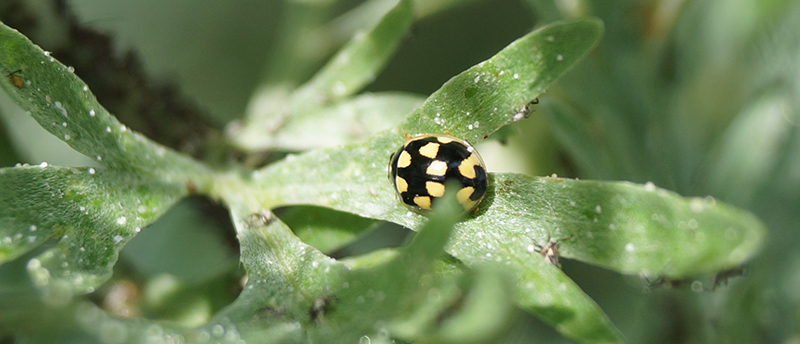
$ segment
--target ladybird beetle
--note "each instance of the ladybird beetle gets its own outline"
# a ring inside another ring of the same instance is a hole
[[[443,134],[423,134],[408,138],[403,146],[390,159],[390,178],[401,201],[416,212],[424,212],[429,210],[436,199],[443,196],[445,192],[445,182],[451,180],[457,182],[459,189],[456,194],[457,200],[466,212],[475,209],[485,195],[487,188],[487,176],[485,164],[476,150],[466,141]]]

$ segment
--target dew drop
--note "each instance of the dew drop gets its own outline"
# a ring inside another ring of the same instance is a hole
[[[445,121],[444,120],[444,119],[440,117],[436,117],[434,120],[435,123],[439,125],[443,125]]]
[[[70,66],[67,68],[70,73],[74,73],[75,69],[74,67]]]
[[[68,124],[65,122],[63,122],[61,123],[62,127],[67,127]]]
[[[366,334],[359,339],[359,344],[371,344],[371,340]]]
[[[38,229],[36,225],[30,225],[29,227],[29,231],[32,232],[38,231],[36,230]]]
[[[125,225],[127,222],[127,218],[123,216],[124,217],[118,217],[120,218],[116,219],[116,223],[120,225]]]
[[[47,162],[43,162],[38,165],[40,168],[44,168],[48,167],[48,163]]]
[[[626,252],[631,253],[635,251],[635,247],[634,244],[629,242],[629,243],[626,244],[624,249],[625,249]]]
[[[97,114],[96,113],[95,110],[90,110],[89,113],[90,116],[93,117]]]
[[[652,192],[656,190],[656,187],[654,183],[649,181],[644,184],[644,190],[648,192]]]
[[[96,160],[99,161],[103,160],[102,159],[102,157],[98,155],[97,157],[96,155]]]
[[[84,90],[82,91],[89,91],[89,89],[87,85],[84,85],[82,89]]]
[[[210,339],[210,335],[207,331],[203,330],[200,330],[197,335],[197,340],[200,342],[206,342]]]
[[[695,213],[699,213],[704,211],[705,207],[705,203],[703,199],[696,197],[691,199],[689,206],[691,211]]]
[[[64,140],[67,141],[71,139],[71,135],[67,134],[64,135]]]
[[[528,245],[526,249],[528,252],[532,253],[536,250],[535,249],[534,245]]]
[[[345,94],[347,90],[345,86],[341,81],[338,81],[334,83],[332,91],[334,95],[340,96]]]
[[[106,132],[110,133],[111,131],[111,130],[110,126],[107,126],[106,128]]]
[[[94,168],[89,168],[88,171],[88,173],[93,175],[94,173],[95,175],[96,171]]]
[[[559,61],[563,61],[564,59],[563,55],[559,54],[556,56],[556,60]]]
[[[514,73],[513,75],[513,79],[519,79],[519,75],[518,73]]]
[[[211,330],[213,336],[218,337],[222,336],[224,333],[225,332],[223,326],[219,324],[217,324],[213,326]]]
[[[698,293],[703,291],[703,284],[701,281],[697,280],[696,280],[692,282],[691,286],[691,290],[696,293]]]

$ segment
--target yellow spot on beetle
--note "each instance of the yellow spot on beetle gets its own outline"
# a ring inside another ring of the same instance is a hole
[[[411,163],[411,156],[407,151],[403,150],[400,154],[397,165],[398,168],[403,168],[408,167]]]
[[[458,203],[462,205],[466,211],[473,207],[476,202],[470,199],[470,197],[474,192],[474,188],[470,186],[467,186],[458,191],[456,195]]]
[[[445,144],[454,141],[454,139],[450,137],[444,136],[440,136],[436,138],[441,144]]]
[[[416,196],[418,197],[414,197],[414,203],[421,208],[427,210],[431,208],[431,198],[427,196]]]
[[[476,176],[474,167],[482,165],[478,157],[473,153],[459,165],[459,172],[465,177],[473,180]]]
[[[442,197],[444,194],[445,190],[445,186],[442,184],[438,182],[427,181],[426,184],[426,189],[429,195],[433,197]]]
[[[428,167],[426,171],[426,174],[433,176],[444,176],[446,173],[447,169],[447,165],[444,161],[438,160],[434,160]]]
[[[408,190],[408,184],[404,178],[397,176],[395,182],[397,190],[401,193],[407,192]]]
[[[419,149],[419,153],[423,156],[433,159],[437,156],[439,150],[439,146],[441,146],[437,143],[431,142],[424,146]]]

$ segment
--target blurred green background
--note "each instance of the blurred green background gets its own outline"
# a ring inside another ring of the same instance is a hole
[[[659,0],[621,1],[469,0],[421,18],[397,54],[366,91],[397,90],[429,95],[449,78],[496,53],[507,44],[541,24],[558,19],[591,16],[601,17],[607,32],[596,50],[543,96],[529,119],[513,124],[507,145],[491,142],[479,146],[489,170],[590,179],[648,181],[686,196],[709,196],[753,211],[768,225],[769,240],[760,257],[746,267],[742,276],[735,276],[716,287],[708,275],[673,286],[649,287],[647,281],[564,259],[562,268],[602,307],[631,343],[800,343],[800,225],[800,13],[800,1],[764,0]],[[218,128],[242,116],[257,85],[277,75],[274,65],[286,43],[281,43],[301,6],[320,6],[324,11],[310,11],[322,24],[359,5],[363,1],[153,0],[74,0],[66,2],[75,12],[80,23],[113,36],[116,52],[137,51],[151,80],[176,82]],[[133,240],[122,252],[117,276],[101,293],[109,303],[119,294],[123,301],[106,307],[122,313],[177,320],[187,324],[197,324],[235,296],[238,280],[238,250],[224,211],[207,200],[193,198],[183,202]],[[93,162],[67,148],[0,96],[0,162],[6,167],[18,162],[87,166]],[[513,327],[510,342],[567,342],[553,330],[526,315]],[[310,39],[297,44],[310,53],[306,68],[295,72],[296,82],[305,78],[333,52]],[[8,276],[22,267],[7,263],[0,271]],[[28,6],[47,6],[48,0],[29,0]],[[32,38],[39,45],[57,44]],[[402,236],[397,230],[383,235]],[[7,7],[3,16],[15,16]]]

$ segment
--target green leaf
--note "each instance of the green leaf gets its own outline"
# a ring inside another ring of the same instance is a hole
[[[426,291],[431,287],[418,284],[419,278],[428,271],[439,256],[460,211],[453,196],[448,202],[441,202],[432,218],[408,246],[404,247],[397,256],[386,263],[351,271],[344,265],[325,256],[315,249],[301,242],[283,223],[268,212],[251,213],[234,202],[232,213],[241,243],[243,264],[248,273],[248,284],[235,302],[217,316],[213,323],[221,324],[234,323],[241,333],[264,332],[279,336],[289,342],[316,341],[352,342],[367,334],[376,333],[385,322],[418,306],[420,289]]]
[[[419,96],[399,93],[367,93],[334,104],[328,107],[307,109],[295,112],[283,121],[273,123],[274,118],[253,119],[244,126],[235,131],[232,137],[239,146],[251,149],[274,149],[298,151],[321,147],[331,147],[362,140],[380,131],[388,129],[397,124],[424,100]],[[280,102],[280,99],[275,99],[270,102]]]
[[[234,204],[232,213],[242,245],[242,260],[248,272],[248,284],[237,300],[208,323],[192,329],[143,319],[118,319],[89,303],[75,305],[73,318],[87,332],[105,341],[115,342],[144,343],[170,339],[189,342],[222,341],[233,342],[241,340],[263,343],[306,343],[310,342],[351,343],[368,339],[372,342],[385,342],[398,334],[386,329],[400,329],[394,319],[412,319],[411,315],[423,315],[424,321],[406,322],[401,332],[417,338],[437,336],[453,343],[468,343],[458,331],[466,326],[478,326],[488,331],[480,334],[492,339],[505,334],[503,321],[514,314],[508,301],[511,284],[499,268],[481,269],[475,274],[450,274],[443,280],[431,271],[461,210],[452,197],[438,204],[432,219],[409,245],[398,250],[398,255],[388,262],[368,268],[352,271],[299,241],[284,224],[267,212],[253,213]],[[479,314],[494,314],[497,320],[474,324]],[[485,302],[488,295],[495,302]]]
[[[0,86],[45,129],[78,151],[108,167],[123,170],[134,170],[174,179],[191,179],[196,186],[204,189],[212,179],[207,168],[185,156],[157,144],[130,130],[111,115],[100,105],[85,83],[76,76],[71,69],[60,63],[17,31],[0,23],[0,70],[9,72],[18,71],[11,76],[2,78]]]
[[[144,227],[164,213],[172,204],[185,195],[185,188],[130,174],[85,168],[49,167],[42,165],[0,169],[0,230],[0,262],[11,260],[51,239],[56,239],[56,245],[28,262],[28,269],[34,283],[45,291],[48,300],[66,302],[71,295],[90,292],[108,278],[122,246]]]
[[[421,133],[447,133],[476,144],[501,127],[511,122],[523,119],[529,110],[528,104],[544,91],[548,85],[582,59],[597,42],[602,34],[603,26],[599,20],[577,20],[555,23],[541,28],[515,41],[491,58],[474,66],[451,79],[435,92],[395,130],[399,135],[411,135]]]

